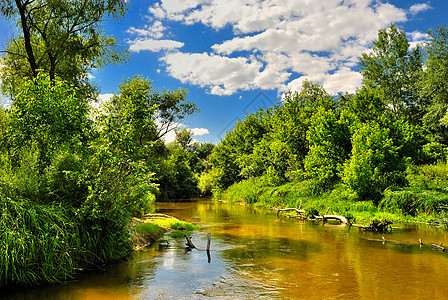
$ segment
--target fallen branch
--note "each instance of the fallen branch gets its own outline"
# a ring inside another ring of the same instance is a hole
[[[205,249],[196,247],[191,240],[191,236],[190,238],[186,233],[185,236],[187,242],[186,243],[187,248],[191,249],[195,249],[199,251],[205,251],[209,252],[210,251],[211,235],[212,234],[208,233],[207,238],[208,238],[207,243],[207,248]]]
[[[277,216],[278,216],[280,212],[289,211],[296,211],[298,215],[301,214],[306,213],[304,212],[306,211],[295,208],[278,209],[276,208],[270,208],[270,210],[278,211],[277,212]]]
[[[349,224],[349,222],[344,216],[336,215],[324,215],[322,216],[315,216],[315,219],[322,220],[333,219],[341,221],[344,224]]]
[[[443,244],[437,245],[439,244],[432,244],[433,247],[438,248],[436,249],[443,251],[441,252],[445,252],[446,248],[443,246],[441,245]]]
[[[386,232],[390,230],[390,225],[394,223],[385,219],[382,221],[377,221],[373,220],[369,225],[370,226],[357,226],[359,229],[376,232]]]

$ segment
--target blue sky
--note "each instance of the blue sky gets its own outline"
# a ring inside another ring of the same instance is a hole
[[[359,55],[368,50],[379,29],[393,22],[405,30],[412,45],[426,40],[425,30],[447,25],[448,1],[444,0],[431,1],[313,0],[163,0],[159,1],[129,0],[130,10],[124,18],[103,24],[107,35],[114,35],[122,45],[130,50],[131,56],[129,63],[111,66],[91,72],[93,82],[100,87],[102,99],[107,99],[109,95],[118,91],[118,85],[124,78],[139,74],[151,79],[155,89],[176,89],[180,87],[189,89],[188,99],[194,101],[201,111],[184,122],[185,127],[194,129],[195,139],[201,142],[218,142],[233,125],[237,119],[243,119],[246,114],[255,112],[257,108],[270,106],[288,89],[299,90],[305,78],[323,85],[329,93],[352,92],[362,83],[357,64]],[[12,26],[0,19],[0,48],[4,48],[6,39],[13,33]]]

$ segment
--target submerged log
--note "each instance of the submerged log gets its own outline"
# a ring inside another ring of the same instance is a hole
[[[443,246],[441,245],[443,244],[437,245],[439,244],[432,244],[432,246],[439,250],[443,252],[445,252],[446,248]]]
[[[207,248],[203,249],[204,248],[199,248],[194,245],[190,237],[186,234],[185,233],[186,243],[187,248],[191,249],[195,249],[199,251],[210,251],[211,235],[212,234],[208,233],[207,238]]]
[[[348,220],[344,216],[336,215],[327,215],[329,209],[328,207],[326,214],[325,214],[321,216],[315,216],[309,219],[313,220],[322,220],[333,219],[341,221],[344,224],[350,224]],[[270,210],[278,211],[277,212],[277,216],[278,216],[280,212],[289,211],[294,211],[298,214],[295,216],[290,216],[288,217],[295,218],[308,219],[305,215],[301,215],[305,213],[305,210],[303,210],[295,208],[286,208],[282,209],[274,208],[270,208]]]
[[[278,216],[280,212],[289,211],[296,211],[298,215],[301,214],[306,213],[304,212],[306,211],[295,208],[290,208],[280,209],[274,208],[270,208],[270,210],[278,211],[277,212],[277,216]]]
[[[322,220],[333,219],[341,221],[344,224],[349,224],[349,222],[344,216],[336,215],[323,215],[321,216],[316,216],[315,219]]]
[[[368,225],[370,226],[358,226],[359,229],[376,232],[386,232],[390,230],[390,225],[394,223],[383,218],[383,221],[378,221],[374,220]]]

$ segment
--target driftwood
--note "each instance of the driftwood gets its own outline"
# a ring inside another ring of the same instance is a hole
[[[206,251],[207,255],[208,263],[212,262],[211,261],[210,248],[211,239],[211,235],[212,234],[208,233],[207,238],[207,245],[206,249],[198,248],[195,246],[191,240],[191,239],[187,234],[185,235],[186,239],[187,243],[186,241],[187,250],[190,250],[195,249],[199,251]]]
[[[322,220],[324,221],[328,219],[333,219],[341,221],[344,224],[349,224],[349,222],[344,216],[334,215],[327,215],[329,208],[328,208],[325,214],[321,216],[315,216],[309,219],[313,220]],[[308,219],[305,215],[301,215],[305,213],[305,211],[300,209],[294,208],[276,209],[278,208],[270,208],[270,210],[278,211],[277,212],[277,216],[278,216],[280,212],[289,211],[294,211],[298,214],[295,216],[288,216],[291,218],[295,218]]]
[[[295,208],[290,208],[280,209],[274,208],[270,208],[270,210],[278,211],[277,212],[277,216],[278,216],[280,212],[289,211],[296,211],[298,215],[301,214],[306,213],[304,212],[306,211]]]
[[[190,238],[187,234],[185,234],[186,240],[186,244],[187,248],[191,249],[195,249],[199,251],[210,251],[211,235],[212,234],[208,233],[207,238],[208,238],[207,243],[207,247],[205,249],[196,247],[191,240],[191,236]]]
[[[445,252],[446,248],[444,246],[443,247],[441,243],[439,246],[438,244],[432,244],[433,247],[443,252]]]
[[[341,221],[344,224],[349,224],[349,222],[344,216],[336,215],[323,215],[321,216],[315,216],[314,220],[315,219],[320,220],[326,221],[325,220],[329,219],[333,219]]]
[[[394,223],[383,218],[383,221],[377,221],[373,220],[368,226],[356,226],[360,229],[368,231],[379,232],[386,232],[390,230],[390,225]]]

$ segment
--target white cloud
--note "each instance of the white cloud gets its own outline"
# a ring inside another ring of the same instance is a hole
[[[276,74],[275,70],[269,70],[261,71],[263,64],[257,60],[253,61],[245,57],[231,58],[205,53],[186,53],[176,52],[167,54],[162,60],[167,64],[167,70],[170,75],[182,81],[203,87],[208,87],[211,94],[220,95],[230,95],[234,93],[238,90],[250,90],[254,88],[262,88],[261,83],[267,73],[282,76],[282,74]],[[287,78],[278,78],[272,77],[268,86],[272,88],[277,86]]]
[[[426,33],[421,32],[417,31],[413,31],[415,32],[408,33],[407,35],[411,49],[412,48],[418,47],[416,46],[424,44],[429,41],[430,36]]]
[[[392,22],[407,22],[407,14],[422,11],[429,8],[428,4],[413,5],[408,11],[378,0],[330,0],[324,1],[294,0],[162,0],[149,8],[149,12],[160,21],[167,20],[189,24],[201,23],[218,31],[227,26],[233,29],[234,35],[229,39],[213,45],[208,52],[196,53],[183,53],[179,51],[165,53],[161,60],[165,63],[169,74],[183,82],[207,88],[208,92],[217,95],[230,95],[240,91],[259,89],[282,89],[296,86],[306,78],[324,85],[329,92],[354,91],[360,84],[360,75],[355,70],[359,56],[369,48],[372,40],[376,38],[379,29],[384,28]],[[146,42],[149,46],[143,47],[143,41],[133,46],[132,51],[172,49],[180,48],[182,43],[171,44],[167,47],[155,47],[155,40]]]
[[[127,33],[129,33],[133,35],[148,37],[156,39],[160,39],[164,36],[164,32],[166,29],[160,21],[155,21],[151,26],[147,25],[145,25],[143,29],[138,29],[134,27],[130,27],[127,31]]]
[[[193,129],[189,129],[192,131],[194,137],[195,136],[200,136],[209,134],[209,130],[205,128],[191,128]]]
[[[178,128],[180,129],[185,128],[193,132],[193,136],[200,136],[204,135],[209,134],[209,130],[205,128],[187,128],[184,124],[174,122],[170,128],[172,129],[161,138],[166,142],[164,143],[169,143],[175,141],[176,134],[174,128]],[[157,120],[156,121],[156,125],[160,127],[161,123]],[[193,139],[193,141],[197,141],[195,140]]]
[[[163,50],[171,50],[183,47],[184,43],[172,40],[157,40],[150,38],[144,39],[146,38],[141,38],[143,39],[138,39],[127,42],[130,44],[129,50],[132,52],[138,52],[147,50],[148,51],[157,52]]]
[[[420,4],[416,4],[412,5],[409,9],[409,12],[413,15],[415,15],[423,11],[425,11],[433,8],[427,3],[421,3]]]

